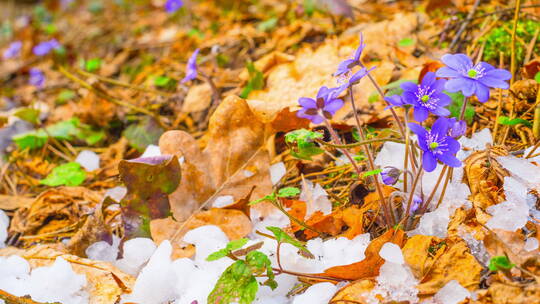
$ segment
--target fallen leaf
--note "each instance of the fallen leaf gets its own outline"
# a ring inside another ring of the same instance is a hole
[[[164,218],[170,214],[170,207],[168,198],[168,194],[172,193],[177,188],[181,177],[180,166],[176,156],[166,155],[161,156],[141,158],[120,162],[119,167],[120,177],[124,183],[127,189],[127,193],[120,203],[122,210],[122,216],[124,227],[124,241],[134,237],[150,237],[150,229],[149,224],[151,219]]]
[[[58,256],[69,262],[75,273],[85,275],[88,282],[88,291],[90,295],[89,304],[105,304],[116,303],[124,293],[130,293],[136,279],[121,271],[107,262],[95,261],[64,253],[56,249],[44,245],[40,245],[27,250],[11,248],[0,249],[0,256],[6,256],[15,254],[27,260],[32,269],[51,265]]]
[[[205,82],[205,83],[199,85],[191,86],[184,100],[182,107],[182,112],[190,113],[203,111],[209,107],[212,100],[212,90],[209,84]]]
[[[30,206],[34,200],[33,198],[25,197],[21,196],[5,195],[0,195],[0,209],[5,210],[15,210],[21,208],[26,208]]]
[[[336,293],[330,302],[331,303],[341,304],[342,303],[367,303],[367,298],[362,295],[371,291],[375,286],[375,282],[372,280],[359,280],[351,283],[343,287],[338,291]]]
[[[376,277],[379,273],[379,269],[385,261],[379,256],[379,252],[383,245],[388,242],[391,242],[401,247],[403,244],[405,233],[401,230],[390,229],[382,235],[371,241],[366,250],[365,254],[365,258],[361,261],[352,264],[332,267],[325,270],[324,275],[341,279],[356,280]]]

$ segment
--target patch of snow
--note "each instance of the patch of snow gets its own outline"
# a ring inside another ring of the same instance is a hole
[[[110,262],[115,262],[117,258],[118,254],[118,247],[120,243],[120,238],[113,234],[113,240],[112,245],[105,241],[100,241],[92,244],[86,249],[85,253],[89,259]]]
[[[459,226],[457,230],[458,235],[466,242],[469,248],[472,255],[482,264],[487,267],[491,258],[490,254],[488,253],[486,248],[482,240],[477,239],[474,235],[468,232],[463,226]]]
[[[136,302],[134,303],[157,304],[166,303],[169,301],[173,301],[177,296],[176,290],[177,276],[172,264],[173,264],[171,259],[172,247],[169,241],[163,241],[155,251],[145,267],[142,269],[135,282],[132,293],[122,296],[122,303]]]
[[[79,163],[86,171],[93,171],[99,169],[100,165],[100,161],[99,157],[95,152],[88,150],[82,150],[77,156],[75,160],[75,162]]]
[[[29,277],[30,269],[30,265],[25,259],[15,255],[7,257],[0,257],[0,274],[2,274],[0,277],[0,289],[20,297],[28,294],[28,290],[27,281]]]
[[[384,259],[385,261],[390,262],[401,265],[405,263],[405,261],[400,247],[394,243],[388,242],[384,244],[379,252],[380,257]]]
[[[489,207],[485,210],[492,215],[486,224],[490,229],[501,229],[510,231],[514,231],[523,227],[524,227],[528,220],[529,216],[529,207],[527,203],[528,188],[517,179],[511,176],[509,176],[504,178],[504,192],[507,200],[503,202]]]
[[[254,175],[255,173],[249,170],[243,170],[243,173],[246,178],[248,178]]]
[[[317,211],[321,211],[325,215],[332,213],[332,205],[327,196],[327,194],[320,184],[314,184],[308,180],[303,180],[302,190],[300,195],[299,200],[306,202],[307,208],[305,218],[307,219]]]
[[[7,216],[3,210],[0,210],[0,248],[4,248],[5,246],[5,241],[7,240],[8,234],[7,230],[8,230],[9,225],[10,221],[8,216]]]
[[[539,242],[537,238],[533,237],[528,237],[530,238],[527,238],[523,249],[528,252],[534,251],[534,250],[538,249],[539,245]]]
[[[184,235],[183,241],[187,243],[192,244],[196,247],[195,261],[198,262],[205,261],[208,255],[225,247],[229,241],[228,237],[225,234],[218,226],[210,225],[205,225],[191,230]]]
[[[485,150],[487,144],[493,144],[493,139],[490,130],[487,128],[473,134],[470,139],[464,136],[457,141],[461,144],[461,148],[456,155],[457,159],[463,160],[473,153],[475,151]]]
[[[394,302],[403,302],[418,303],[419,301],[417,295],[419,290],[415,287],[418,283],[407,265],[403,264],[403,265],[386,261],[381,267],[375,288],[369,293],[368,303],[372,304],[379,303],[377,296],[378,295],[382,296],[386,302],[396,301]]]
[[[286,269],[299,272],[312,273],[320,273],[328,268],[341,265],[345,265],[361,261],[365,258],[365,251],[370,242],[370,235],[368,233],[356,236],[353,240],[342,237],[323,241],[320,237],[310,240],[306,243],[306,247],[315,257],[315,259],[308,259],[298,254],[298,249],[290,244],[282,244],[280,254],[282,266]],[[274,240],[266,242],[261,251],[272,257],[271,260],[275,259],[276,251],[275,253],[276,244]]]
[[[272,226],[283,228],[290,224],[290,220],[285,214],[280,211],[276,209],[271,213],[263,217],[259,210],[255,208],[251,208],[250,213],[250,219],[253,226],[252,233],[250,234],[250,238],[257,238],[261,237],[254,232],[258,231],[271,234],[271,232],[265,228],[267,227]]]
[[[278,162],[278,163],[271,165],[269,169],[272,185],[275,185],[285,176],[286,172],[286,168],[283,162]]]
[[[455,280],[451,280],[441,289],[437,292],[434,296],[435,303],[440,304],[456,304],[460,303],[467,298],[471,296],[470,292],[462,286]]]
[[[33,269],[28,279],[25,283],[27,287],[26,294],[29,294],[33,300],[40,302],[54,302],[79,304],[86,304],[89,300],[89,295],[84,289],[87,283],[86,276],[77,274],[73,270],[70,264],[61,257],[57,257],[54,263],[50,266],[41,267]]]
[[[295,297],[292,303],[295,304],[325,304],[329,302],[337,290],[337,288],[334,284],[328,282],[315,284],[311,286],[302,294]]]
[[[116,202],[120,202],[124,197],[127,193],[127,188],[120,186],[116,186],[118,187],[111,188],[106,191],[103,197],[105,197],[103,198],[109,197],[116,201]]]
[[[147,146],[145,150],[141,156],[141,158],[144,157],[150,157],[161,156],[162,154],[160,150],[159,146],[151,144]]]
[[[152,240],[148,238],[135,238],[125,242],[123,245],[123,257],[115,262],[115,266],[121,270],[133,276],[137,276],[142,267],[150,258],[156,250],[156,246]]]
[[[225,195],[227,196],[219,196],[214,200],[213,205],[214,208],[221,208],[230,205],[234,203],[234,199],[233,196],[229,195]]]

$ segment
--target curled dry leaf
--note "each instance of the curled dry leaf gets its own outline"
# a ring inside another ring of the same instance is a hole
[[[69,262],[75,273],[85,275],[88,283],[88,290],[90,297],[89,304],[104,304],[117,303],[123,293],[130,293],[135,281],[134,278],[118,269],[107,262],[95,261],[68,254],[44,245],[40,245],[27,250],[11,248],[0,249],[0,256],[7,256],[15,254],[27,260],[32,268],[47,266],[52,265],[57,257],[61,257],[68,262]]]
[[[482,151],[473,152],[470,156],[465,159],[465,166],[464,168],[465,178],[471,190],[471,196],[470,198],[476,208],[484,209],[490,206],[499,203],[501,200],[498,194],[499,190],[502,185],[503,178],[509,174],[498,164],[494,157],[508,155],[508,153],[503,147],[495,147]]]
[[[349,284],[340,289],[334,296],[330,302],[331,303],[339,304],[344,303],[342,304],[349,303],[367,303],[367,299],[365,299],[362,295],[371,291],[375,286],[375,282],[372,280],[359,280],[361,281],[356,281]]]
[[[6,195],[0,195],[0,209],[5,210],[15,210],[21,208],[26,208],[30,207],[34,199],[32,198],[20,196]]]
[[[403,252],[405,260],[421,283],[417,286],[421,295],[433,295],[447,283],[452,280],[457,280],[464,288],[475,288],[480,282],[480,274],[483,268],[471,253],[465,242],[460,239],[450,239],[440,240],[434,237],[418,235],[408,240],[403,249]]]
[[[151,219],[164,218],[170,214],[170,208],[168,194],[172,193],[178,186],[181,176],[180,165],[176,156],[166,155],[154,157],[142,158],[126,161],[122,161],[119,166],[120,177],[126,186],[127,193],[120,203],[122,210],[122,216],[124,227],[124,240],[138,236],[145,237],[150,237],[150,231],[149,224]]]
[[[403,230],[398,230],[390,229],[382,235],[371,241],[365,252],[365,258],[361,261],[349,265],[337,266],[325,270],[324,275],[340,279],[355,280],[377,277],[380,267],[384,264],[384,260],[379,256],[379,252],[384,244],[388,242],[391,242],[401,247],[403,246],[405,234]]]
[[[83,187],[59,187],[47,190],[41,193],[33,202],[30,207],[18,209],[15,213],[9,229],[10,234],[19,233],[25,236],[36,235],[48,232],[54,232],[59,229],[74,225],[80,222],[80,218],[87,214],[92,213],[95,207],[101,200],[100,194]]]

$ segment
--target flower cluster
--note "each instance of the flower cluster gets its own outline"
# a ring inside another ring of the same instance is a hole
[[[344,104],[343,100],[338,98],[342,92],[356,84],[374,68],[369,69],[369,70],[364,67],[361,68],[352,75],[352,69],[357,66],[361,66],[360,59],[361,54],[365,46],[361,37],[360,45],[356,50],[351,58],[345,60],[340,63],[334,76],[339,77],[340,86],[333,88],[329,88],[324,86],[319,89],[317,96],[315,100],[310,98],[303,97],[299,99],[299,103],[302,108],[297,113],[297,117],[306,118],[317,124],[321,123],[326,119],[331,119],[332,117]],[[342,80],[348,76],[351,76],[344,81]]]
[[[37,56],[42,56],[46,55],[52,51],[52,50],[59,49],[61,46],[59,42],[55,39],[51,39],[51,40],[43,42],[40,43],[33,48],[33,53]]]

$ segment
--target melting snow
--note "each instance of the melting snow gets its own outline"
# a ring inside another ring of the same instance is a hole
[[[75,160],[75,162],[79,163],[86,171],[93,171],[99,169],[100,160],[98,155],[94,152],[89,150],[82,150],[78,155]]]
[[[322,283],[315,284],[311,286],[302,294],[294,298],[293,304],[324,304],[329,302],[334,294],[337,290],[337,287],[331,283],[326,282]]]
[[[441,289],[434,295],[434,299],[435,303],[440,304],[457,304],[461,302],[467,298],[471,296],[468,290],[462,286],[455,280],[451,280]]]
[[[278,162],[278,163],[271,165],[269,169],[272,185],[276,185],[286,173],[286,168],[283,162]]]
[[[5,246],[5,242],[7,238],[8,235],[7,230],[9,226],[9,218],[2,209],[1,211],[0,209],[0,248],[6,247]]]
[[[326,191],[322,188],[320,184],[313,184],[311,181],[303,179],[302,191],[299,199],[307,203],[307,209],[305,218],[309,218],[314,213],[317,211],[321,211],[325,215],[332,213],[332,205],[327,196]]]

